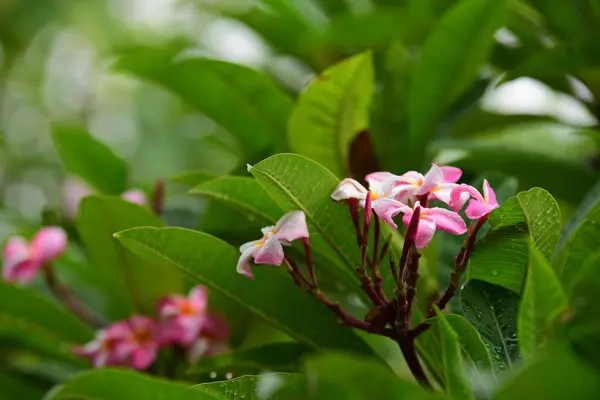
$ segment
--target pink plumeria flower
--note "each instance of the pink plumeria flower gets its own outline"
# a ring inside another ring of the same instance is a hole
[[[303,238],[307,239],[309,235],[304,212],[300,211],[294,211],[284,215],[275,225],[262,228],[263,237],[261,239],[245,243],[240,248],[241,255],[237,265],[237,272],[253,280],[249,262],[252,257],[255,264],[266,264],[278,266],[283,262],[284,256],[283,246],[291,245],[292,241]]]
[[[30,244],[23,237],[17,236],[9,239],[4,248],[4,253],[3,278],[7,281],[21,283],[27,283],[33,280],[39,270],[47,263],[59,257],[64,251],[67,245],[67,234],[62,228],[56,227],[43,227],[34,236]]]
[[[486,179],[484,179],[483,186],[483,195],[476,189],[469,185],[463,184],[452,191],[450,206],[456,210],[460,210],[464,204],[461,199],[463,194],[467,193],[472,197],[465,211],[468,218],[473,219],[478,219],[489,214],[490,212],[499,207],[494,190],[491,187]]]
[[[187,354],[191,363],[195,363],[199,358],[211,356],[229,351],[228,341],[230,336],[230,327],[226,320],[219,315],[212,312],[208,312],[205,322],[199,335],[195,341],[187,348]]]
[[[416,197],[429,194],[429,198],[439,200],[449,205],[452,190],[459,186],[455,183],[462,177],[462,172],[459,168],[447,166],[441,167],[434,163],[428,172],[424,175],[415,171],[409,171],[404,174],[399,176],[386,172],[378,172],[367,175],[365,179],[370,182],[375,181],[385,183],[392,186],[393,190],[396,194],[396,200],[405,203],[416,201]],[[464,194],[463,198],[465,203],[469,196]]]
[[[439,229],[456,235],[460,235],[466,232],[467,228],[463,219],[456,213],[452,211],[437,207],[429,208],[421,207],[417,200],[413,209],[407,206],[401,211],[405,214],[402,219],[403,223],[408,226],[415,209],[420,208],[420,219],[415,240],[415,246],[418,248],[423,248],[427,246],[432,239],[436,230]]]
[[[83,199],[88,196],[94,194],[94,190],[81,180],[74,178],[67,178],[62,187],[62,197],[63,209],[65,213],[69,218],[74,219],[78,213],[80,204]]]
[[[148,200],[146,195],[142,190],[138,189],[130,189],[122,194],[121,197],[126,200],[132,203],[144,206],[148,204]]]
[[[114,366],[121,365],[124,361],[117,356],[116,350],[118,343],[130,336],[130,330],[127,322],[119,322],[97,332],[95,339],[88,343],[82,346],[76,346],[72,348],[72,352],[77,355],[90,359],[91,363],[94,368],[101,368],[107,366]]]
[[[189,345],[197,338],[206,318],[207,306],[207,291],[205,287],[201,286],[197,286],[192,289],[187,297],[182,295],[171,295],[161,300],[158,305],[158,316],[162,321],[159,326],[160,328],[160,340],[161,344],[179,344],[185,346]]]
[[[374,212],[385,222],[395,228],[397,227],[392,218],[406,205],[394,199],[398,191],[393,180],[386,180],[380,181],[375,179],[371,180],[367,179],[369,183],[369,191],[357,181],[350,178],[346,178],[340,182],[330,197],[337,201],[355,199],[359,200],[362,207],[365,206],[367,196],[370,191],[371,197],[371,206]]]

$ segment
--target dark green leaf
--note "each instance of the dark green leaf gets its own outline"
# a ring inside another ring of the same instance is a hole
[[[554,198],[545,190],[538,188],[534,188],[526,192],[522,192],[505,202],[502,206],[491,213],[489,219],[492,229],[481,242],[477,244],[468,268],[468,279],[476,279],[485,281],[508,288],[518,293],[522,290],[528,258],[529,246],[529,240],[549,260],[554,254],[560,236],[561,224],[560,210]]]
[[[349,152],[352,141],[361,130],[368,128],[370,106],[374,83],[372,56],[369,51],[342,61],[318,75],[299,97],[298,102],[290,118],[288,128],[288,137],[290,148],[295,152],[310,157],[341,177],[349,175]]]
[[[238,274],[235,269],[240,254],[238,250],[223,241],[203,233],[177,228],[138,228],[120,232],[117,236],[122,243],[134,251],[149,258],[164,260],[179,268],[195,280],[208,286],[234,300],[299,341],[314,347],[326,347],[352,349],[366,354],[371,351],[351,330],[336,323],[334,315],[321,304],[295,286],[291,278],[283,268],[263,267],[255,267],[253,272],[256,277],[255,283]]]
[[[96,270],[97,282],[105,294],[107,311],[111,319],[120,319],[129,317],[133,312],[141,312],[154,315],[157,300],[167,294],[180,292],[182,288],[182,276],[174,269],[162,262],[144,260],[123,248],[112,236],[116,232],[129,228],[141,226],[163,226],[163,222],[148,209],[115,197],[90,196],[83,200],[77,221],[77,229],[86,247],[87,253]]]
[[[438,311],[437,324],[440,338],[442,358],[444,367],[444,379],[446,392],[451,399],[475,399],[470,387],[465,373],[461,348],[458,335],[454,330],[443,314]]]
[[[571,39],[584,36],[590,26],[587,23],[593,24],[592,14],[589,3],[594,1],[578,0],[572,0],[568,2],[549,0],[530,0],[527,2],[537,9],[545,18],[547,23],[558,37],[566,39]]]
[[[244,399],[251,400],[282,400],[286,399],[277,395],[272,396],[271,392],[295,376],[294,374],[276,373],[270,373],[256,376],[252,375],[244,376],[225,381],[206,383],[194,386],[194,388],[224,400],[240,400]]]
[[[137,372],[122,370],[100,369],[83,373],[76,376],[62,385],[56,387],[46,395],[45,400],[64,400],[83,399],[106,400],[130,400],[134,399],[147,400],[222,400],[226,397],[211,394],[186,385],[155,378]]]
[[[54,130],[53,137],[55,146],[67,171],[80,177],[92,186],[103,193],[119,195],[127,189],[127,167],[124,161],[115,155],[113,151],[105,145],[94,138],[88,133],[75,128],[59,127]]]
[[[531,360],[539,353],[539,348],[547,342],[554,321],[560,313],[564,311],[568,304],[568,300],[559,280],[549,263],[535,247],[531,246],[525,287],[519,311],[518,326],[519,348],[524,360]]]
[[[188,370],[188,374],[195,374],[219,370],[249,367],[267,370],[281,371],[282,372],[287,371],[291,372],[297,369],[300,358],[309,353],[311,349],[302,344],[293,342],[287,343],[274,343],[254,348],[242,349],[202,359]]]
[[[497,371],[512,370],[521,357],[518,349],[517,330],[517,320],[520,297],[512,291],[480,281],[473,280],[469,282],[461,292],[461,299],[463,307],[464,315],[475,327],[489,350],[495,367]]]
[[[197,171],[190,171],[182,173],[168,179],[173,182],[182,184],[187,186],[194,187],[203,183],[210,180],[217,178],[219,175],[215,172],[203,170]]]
[[[272,225],[284,214],[276,203],[269,196],[257,181],[251,178],[239,177],[222,177],[207,181],[193,188],[190,193],[200,194],[222,202],[238,210],[245,214],[250,218],[259,220],[258,222],[264,225]]]
[[[412,160],[408,165],[417,166],[422,162],[429,139],[435,134],[437,124],[452,103],[477,77],[479,69],[490,51],[494,42],[493,34],[505,21],[507,13],[506,0],[462,0],[450,8],[443,16],[422,48],[420,61],[415,68],[408,94],[409,133],[406,154]]]
[[[3,371],[0,375],[0,386],[2,390],[0,394],[0,399],[5,400],[11,400],[15,399],[24,400],[38,400],[43,398],[45,390],[34,379],[30,379],[25,375],[7,372]]]
[[[143,79],[160,84],[178,95],[187,102],[201,111],[233,134],[237,136],[250,155],[263,151],[272,143],[276,143],[279,150],[285,148],[285,135],[287,119],[293,105],[291,99],[263,74],[244,66],[215,60],[199,58],[180,58],[172,51],[162,49],[140,48],[129,52],[121,56],[117,63],[116,68],[133,74]],[[235,117],[231,117],[235,109]]]

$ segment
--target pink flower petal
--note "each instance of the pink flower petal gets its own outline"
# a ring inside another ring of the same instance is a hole
[[[271,265],[278,266],[283,262],[284,254],[283,249],[280,242],[275,236],[271,236],[265,243],[254,255],[254,264],[267,264]]]
[[[372,202],[372,207],[375,213],[385,222],[397,230],[397,224],[393,220],[394,217],[401,212],[412,212],[412,209],[396,200],[392,199],[382,198]]]
[[[156,359],[157,351],[156,347],[152,346],[137,348],[132,354],[131,359],[131,364],[134,369],[140,370],[144,370],[151,366],[155,359]]]
[[[485,202],[489,204],[490,205],[498,205],[498,204],[494,190],[492,189],[487,180],[488,179],[484,179],[483,186],[483,195]]]
[[[334,191],[331,196],[333,200],[338,201],[353,198],[359,199],[361,200],[365,198],[367,193],[367,189],[362,186],[359,182],[355,180],[350,178],[346,178],[340,182]]]
[[[441,201],[449,205],[451,204],[451,197],[453,190],[457,188],[459,185],[451,183],[444,183],[439,186],[430,192],[430,196],[432,199],[436,199]],[[468,194],[464,194],[465,202],[469,196]]]
[[[132,203],[144,206],[148,204],[146,193],[139,189],[130,189],[122,194],[122,198]]]
[[[4,262],[4,266],[19,263],[29,258],[29,244],[24,238],[19,236],[16,236],[9,239],[6,244],[4,248],[3,254]]]
[[[14,265],[7,267],[5,266],[3,270],[3,279],[9,282],[13,282],[21,284],[26,284],[30,282],[34,279],[38,272],[43,266],[43,265],[36,261],[28,259]]]
[[[63,185],[61,192],[62,202],[62,208],[67,216],[72,219],[76,217],[79,209],[80,202],[86,197],[94,193],[93,189],[81,180],[73,178],[68,178]]]
[[[423,215],[425,219],[429,219],[434,221],[437,228],[453,234],[458,235],[465,233],[467,229],[465,222],[457,213],[441,208],[434,207],[436,208],[431,208],[423,210]]]
[[[449,166],[441,166],[440,169],[442,170],[444,177],[444,181],[448,183],[456,183],[461,177],[463,172],[460,168]]]
[[[226,319],[222,316],[214,312],[208,312],[205,319],[202,330],[202,334],[216,340],[227,340],[230,335],[230,326]]]
[[[400,178],[400,177],[396,175],[389,172],[382,171],[380,172],[376,172],[369,174],[365,176],[365,181],[371,184],[374,182],[381,182],[386,181],[392,179],[396,179]]]
[[[153,331],[155,328],[155,321],[148,317],[141,315],[133,315],[129,320],[129,324],[133,332],[134,331]]]
[[[37,232],[32,241],[31,246],[33,258],[42,264],[44,264],[60,256],[66,248],[67,244],[67,234],[62,228],[56,227],[44,227]]]
[[[246,247],[241,254],[237,264],[237,268],[236,269],[238,273],[250,279],[254,279],[250,266],[249,261],[260,248],[258,244],[259,241],[255,241],[258,243],[251,247]],[[245,244],[248,245],[248,243]]]
[[[206,287],[199,285],[191,290],[189,294],[188,298],[192,305],[197,309],[199,313],[204,313],[207,307],[208,301],[208,295]]]
[[[424,177],[422,184],[414,191],[414,195],[418,195],[417,196],[425,194],[444,183],[444,175],[441,169],[437,164],[433,164],[430,169]]]
[[[179,313],[179,309],[178,304],[180,300],[181,302],[183,296],[175,295],[171,295],[173,296],[168,296],[158,301],[157,308],[157,313],[160,318],[169,318],[174,316]]]
[[[425,248],[429,244],[433,237],[435,233],[436,229],[436,225],[435,221],[422,218],[421,217],[415,238],[415,246],[420,249]],[[408,218],[408,223],[405,222],[407,226],[410,221]]]
[[[415,185],[418,184],[424,180],[424,176],[420,173],[415,171],[408,171],[400,176],[399,178],[399,182],[402,183],[406,183]]]
[[[483,201],[483,198],[478,190],[471,186],[466,184],[462,184],[452,190],[451,196],[451,200],[449,206],[455,211],[459,211],[466,202],[466,198],[465,193],[479,201]]]
[[[307,227],[305,214],[301,211],[295,211],[285,214],[277,223],[275,229],[275,237],[279,240],[284,240],[288,242],[291,242],[297,239],[309,237],[308,227]]]
[[[3,278],[7,281],[13,282],[26,283],[32,280],[41,265],[37,262],[30,259],[30,250],[29,245],[25,239],[19,236],[17,236],[8,240],[8,241],[4,248],[3,257]]]
[[[478,219],[488,214],[495,209],[499,207],[497,204],[493,205],[488,204],[474,199],[471,199],[465,211],[466,216],[473,220]]]

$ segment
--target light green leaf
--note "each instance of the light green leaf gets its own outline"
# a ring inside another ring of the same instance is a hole
[[[57,303],[29,289],[4,282],[0,282],[0,337],[5,341],[17,341],[25,347],[50,355],[71,358],[68,346],[74,344],[82,344],[93,338],[93,331],[71,313]]]
[[[568,300],[559,280],[549,264],[539,250],[532,246],[529,255],[529,263],[525,287],[519,311],[518,326],[519,347],[524,360],[528,361],[533,359],[538,353],[540,347],[544,345],[547,340],[554,321],[560,313],[564,311],[568,304]]]
[[[231,371],[240,368],[252,368],[284,372],[285,371],[293,371],[298,368],[299,360],[310,352],[310,348],[302,344],[294,342],[287,342],[285,343],[273,343],[258,347],[245,349],[241,349],[230,352],[201,359],[188,370],[188,374],[196,374],[227,369]]]
[[[465,373],[461,348],[458,335],[454,330],[443,314],[438,311],[437,322],[439,330],[442,357],[444,368],[444,378],[446,392],[449,398],[454,399],[474,399],[474,396],[469,385],[467,377]]]
[[[196,171],[190,171],[184,172],[170,178],[169,180],[173,182],[182,184],[187,186],[194,187],[212,179],[216,179],[219,175],[215,172],[204,170],[200,170]]]
[[[270,392],[274,389],[284,384],[296,375],[292,374],[280,373],[269,373],[260,375],[248,375],[225,381],[205,383],[194,386],[194,388],[224,400],[284,400],[284,398],[277,395],[271,395]]]
[[[258,182],[254,179],[242,177],[230,177],[222,177],[207,181],[193,188],[189,193],[200,194],[222,202],[240,211],[264,225],[272,225],[284,214],[274,200],[269,196]]]
[[[288,139],[291,149],[295,152],[310,157],[341,177],[349,175],[349,152],[352,141],[361,130],[368,128],[370,107],[374,83],[374,76],[371,52],[365,52],[337,64],[318,75],[300,96],[290,118],[288,126]]]
[[[224,400],[226,397],[211,394],[186,385],[152,377],[144,374],[132,371],[107,369],[99,369],[82,373],[61,385],[57,386],[45,396],[44,400],[64,400],[83,399],[106,400],[130,400],[134,399],[147,400]]]
[[[75,128],[59,127],[54,130],[53,135],[54,144],[67,171],[83,179],[92,186],[103,193],[119,195],[127,189],[127,167],[124,161],[120,158],[108,147],[94,138],[88,133]]]
[[[165,87],[202,112],[236,136],[250,155],[263,151],[275,143],[277,149],[284,149],[287,118],[291,111],[293,102],[278,86],[262,73],[240,65],[216,60],[200,58],[181,57],[174,51],[169,49],[139,48],[127,52],[120,57],[116,65],[117,69],[131,73],[142,79],[153,82]]]
[[[548,260],[553,256],[560,236],[561,226],[560,210],[554,198],[545,190],[538,188],[534,188],[526,192],[522,192],[505,202],[502,206],[491,213],[489,219],[492,229],[485,238],[476,244],[467,272],[468,280],[477,279],[503,286],[520,294],[523,287],[529,251],[529,240]]]
[[[507,14],[506,0],[462,0],[450,8],[441,18],[421,50],[421,57],[414,70],[408,96],[409,137],[405,153],[410,159],[409,165],[418,167],[422,162],[429,139],[435,134],[438,122],[451,105],[477,77],[479,69],[488,55],[494,43],[493,33],[504,24]]]
[[[134,311],[154,315],[157,300],[167,294],[180,292],[182,288],[182,275],[176,270],[162,262],[144,260],[123,248],[112,236],[116,232],[124,229],[141,226],[163,226],[163,222],[148,209],[115,197],[91,196],[83,200],[76,223],[78,231],[86,247],[86,252],[96,270],[97,282],[105,294],[107,312],[111,319],[120,319],[129,317]]]
[[[314,347],[325,347],[349,349],[368,354],[371,349],[349,329],[336,323],[335,317],[328,309],[295,286],[292,279],[284,268],[262,267],[255,267],[253,271],[256,280],[253,282],[238,274],[235,269],[240,253],[232,246],[212,236],[199,232],[178,228],[137,228],[121,232],[116,235],[124,245],[139,254],[151,259],[166,261],[180,269],[195,280],[225,295],[299,341]]]
[[[461,291],[461,300],[465,317],[474,325],[490,352],[496,371],[512,370],[521,357],[518,349],[517,330],[517,320],[520,297],[515,293],[504,288],[481,281],[472,280]]]

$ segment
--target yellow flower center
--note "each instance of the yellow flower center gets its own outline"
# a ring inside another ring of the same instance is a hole
[[[379,193],[372,191],[371,192],[371,200],[373,201],[378,200],[380,196]]]

